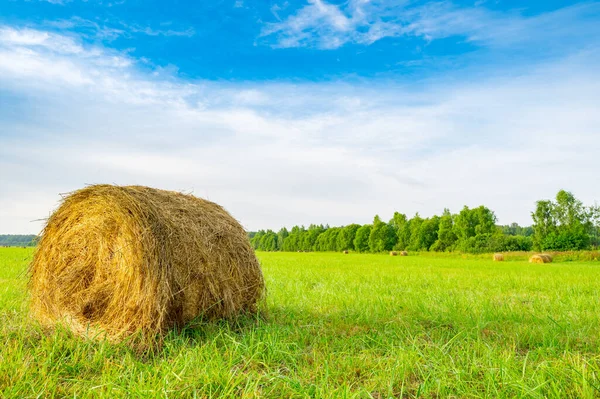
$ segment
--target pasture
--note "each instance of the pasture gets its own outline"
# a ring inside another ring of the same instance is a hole
[[[242,397],[287,398],[482,398],[600,398],[600,263],[579,261],[532,265],[523,260],[495,262],[489,257],[428,256],[348,255],[333,253],[258,253],[268,288],[266,319],[208,323],[199,322],[183,330],[169,333],[160,351],[137,353],[126,346],[79,340],[65,331],[44,332],[27,319],[26,268],[34,250],[0,247],[0,398],[59,397],[238,398]]]

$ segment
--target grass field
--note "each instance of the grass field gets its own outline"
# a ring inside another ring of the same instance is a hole
[[[62,331],[44,335],[26,316],[25,271],[32,249],[0,249],[0,398],[52,397],[117,397],[210,398],[218,397],[415,398],[513,398],[600,398],[600,262],[560,262],[536,266],[523,261],[494,263],[489,259],[422,256],[396,257],[373,255],[318,253],[258,253],[268,285],[268,319],[261,321],[215,322],[169,335],[161,352],[137,354],[125,346],[81,341]]]

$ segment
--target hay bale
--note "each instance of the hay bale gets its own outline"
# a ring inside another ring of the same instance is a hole
[[[532,263],[540,264],[544,263],[548,263],[552,262],[552,258],[549,255],[545,254],[537,254],[530,257],[529,262]]]
[[[138,186],[95,185],[77,191],[66,197],[47,222],[30,268],[31,315],[44,325],[66,324],[77,334],[85,335],[89,331],[105,333],[108,338],[116,341],[139,331],[144,336],[154,336],[176,326],[182,326],[200,316],[205,319],[224,318],[248,312],[255,312],[264,294],[264,283],[260,266],[243,227],[219,205],[190,195]]]
[[[343,254],[347,254],[350,252],[348,250],[344,250],[343,253]]]
[[[396,256],[398,255],[396,251],[390,251],[390,256]]]
[[[496,261],[504,261],[504,257],[503,254],[499,253],[497,253],[493,255],[493,260]]]
[[[401,251],[400,254],[400,256],[408,256],[408,255],[407,251]]]

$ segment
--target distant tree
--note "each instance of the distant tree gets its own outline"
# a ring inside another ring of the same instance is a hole
[[[354,241],[356,233],[361,226],[358,224],[351,224],[342,228],[338,236],[338,250],[354,250]]]
[[[528,237],[533,235],[533,229],[531,226],[521,227],[517,223],[513,223],[510,225],[504,225],[499,227],[503,234],[513,236],[524,236]]]
[[[306,232],[303,236],[301,245],[301,249],[307,251],[311,251],[315,250],[315,246],[319,235],[327,229],[322,225],[313,225],[311,224]]]
[[[536,201],[536,209],[532,214],[534,235],[533,238],[534,247],[538,250],[542,250],[546,239],[550,233],[556,233],[557,226],[554,217],[553,206],[552,201],[544,200]]]
[[[536,208],[532,215],[534,223],[533,228],[534,232],[533,241],[534,248],[541,250],[578,250],[587,248],[591,245],[594,228],[593,218],[594,212],[593,207],[585,208],[581,202],[575,198],[573,194],[564,190],[560,190],[556,196],[556,202],[548,201],[537,201]]]
[[[459,240],[465,240],[476,235],[475,227],[477,226],[477,218],[475,214],[465,205],[462,210],[455,216],[454,221],[454,230],[456,235]]]
[[[369,252],[369,240],[371,229],[371,225],[363,225],[357,230],[356,235],[354,241],[354,249],[358,252]]]
[[[260,250],[261,244],[261,240],[263,236],[264,236],[266,232],[264,230],[260,230],[254,234],[250,242],[251,242],[252,247],[256,250]]]
[[[277,242],[277,250],[279,251],[283,250],[284,241],[286,240],[289,235],[289,234],[288,230],[284,227],[282,228],[281,228],[277,234],[278,237]]]
[[[470,252],[474,253],[489,252],[494,245],[498,235],[502,235],[501,231],[496,225],[496,216],[490,209],[484,206],[480,206],[476,208],[470,209],[465,205],[460,213],[454,217],[454,232],[457,238],[456,248],[463,252]]]
[[[338,226],[333,228],[329,228],[319,235],[316,242],[315,247],[315,251],[337,251],[338,236],[341,230]]]
[[[387,251],[391,250],[397,241],[396,232],[392,226],[382,221],[378,215],[375,215],[369,237],[369,247],[370,251],[375,253],[378,252]]]
[[[340,227],[334,227],[312,224],[307,229],[302,226],[294,226],[289,232],[285,227],[275,233],[271,230],[261,230],[247,234],[254,249],[269,251],[295,251],[299,250],[312,251],[336,251],[353,249],[360,252],[382,252],[390,249],[418,251],[448,251],[455,250],[474,253],[496,251],[526,251],[534,248],[540,250],[576,250],[600,246],[600,205],[585,207],[572,193],[562,190],[557,193],[555,201],[542,200],[537,202],[535,210],[532,214],[533,226],[522,227],[515,223],[503,226],[497,226],[495,213],[483,205],[472,209],[466,206],[457,214],[453,215],[446,208],[441,216],[435,215],[424,220],[418,213],[410,220],[403,213],[395,212],[389,223],[385,223],[379,216],[375,217],[372,225],[361,226],[356,224]],[[20,236],[0,236],[0,245],[10,245],[18,240]]]
[[[457,237],[454,231],[453,221],[453,217],[448,209],[444,209],[443,213],[439,220],[438,237],[435,243],[431,247],[430,249],[436,251],[447,251],[452,249],[456,243]]]
[[[421,225],[419,232],[419,249],[428,251],[433,244],[437,241],[438,237],[438,232],[440,220],[440,217],[434,216],[431,218],[425,219]]]
[[[410,225],[406,215],[398,212],[395,212],[392,218],[389,223],[395,231],[397,239],[393,249],[400,250],[405,250],[410,244]]]
[[[596,204],[590,207],[590,219],[592,227],[591,228],[591,244],[594,248],[598,248],[600,245],[600,205]]]
[[[38,239],[38,237],[34,235],[0,235],[0,246],[36,246]]]
[[[275,232],[271,230],[267,230],[261,237],[259,245],[259,249],[265,251],[278,251],[278,237]]]
[[[480,206],[472,210],[475,213],[477,222],[475,229],[476,234],[495,234],[498,230],[496,224],[497,219],[493,211],[488,208],[484,206]]]
[[[302,249],[301,244],[302,246],[303,238],[304,234],[306,234],[304,227],[294,226],[291,231],[287,238],[283,241],[282,247],[284,251],[290,251],[294,252]]]
[[[419,251],[421,248],[421,235],[420,237],[421,226],[425,220],[420,217],[417,212],[414,217],[410,220],[409,224],[410,238],[409,244],[407,248],[412,251]]]

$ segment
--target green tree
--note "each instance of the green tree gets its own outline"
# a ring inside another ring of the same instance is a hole
[[[327,229],[322,225],[315,225],[311,224],[305,234],[304,233],[301,245],[301,249],[305,251],[311,251],[315,250],[315,245],[317,241],[319,235]]]
[[[358,224],[351,224],[342,228],[338,236],[338,250],[354,250],[354,241],[356,233],[361,226]]]
[[[376,215],[373,222],[369,237],[369,245],[370,251],[375,253],[385,251],[391,250],[396,243],[397,237],[395,232],[393,226],[390,225],[382,221],[378,215]]]
[[[330,228],[326,230],[318,236],[315,246],[315,251],[337,251],[338,236],[340,232],[341,228],[337,227],[333,227],[335,228]]]
[[[265,235],[265,231],[264,230],[260,230],[254,234],[250,242],[252,246],[255,250],[260,250],[261,240],[264,235]]]
[[[596,204],[590,207],[590,219],[592,226],[591,231],[592,229],[591,238],[591,245],[597,249],[600,245],[600,205]]]
[[[354,249],[358,252],[369,252],[369,238],[371,230],[371,225],[363,225],[357,230],[356,235],[354,241]]]
[[[267,230],[260,238],[259,249],[265,251],[277,251],[278,247],[278,243],[277,241],[278,237],[276,233],[275,232],[271,230]]]
[[[428,251],[433,244],[437,241],[438,237],[438,232],[440,220],[439,216],[434,216],[431,218],[425,219],[421,225],[419,231],[419,249]]]
[[[454,221],[454,230],[456,235],[459,240],[465,240],[476,235],[475,228],[477,225],[477,218],[475,214],[465,205],[462,210],[455,216]]]
[[[444,209],[443,213],[439,220],[438,237],[435,243],[432,245],[431,250],[438,251],[445,251],[452,250],[457,240],[457,237],[454,231],[453,217],[448,209]]]
[[[536,208],[534,212],[532,212],[533,226],[534,233],[533,238],[533,242],[535,250],[542,250],[546,239],[551,233],[555,233],[557,228],[555,219],[554,218],[553,205],[552,201],[544,200],[536,201]]]
[[[581,250],[589,247],[592,239],[594,228],[592,216],[594,215],[593,207],[587,208],[580,201],[575,198],[573,194],[564,190],[560,190],[556,196],[556,202],[548,201],[538,201],[536,204],[536,210],[532,213],[534,234],[533,239],[534,247],[539,250]]]
[[[409,225],[410,237],[409,244],[407,249],[414,251],[419,251],[421,248],[421,241],[420,230],[424,220],[420,217],[417,212],[414,217],[410,220]]]
[[[287,238],[289,234],[288,230],[284,227],[282,228],[281,228],[277,234],[277,250],[279,251],[283,250],[284,243]]]
[[[283,243],[282,247],[284,251],[290,251],[294,252],[302,249],[301,245],[302,245],[304,233],[306,235],[306,231],[304,227],[294,226],[288,236]]]
[[[395,212],[392,218],[389,223],[394,229],[396,234],[397,239],[393,249],[400,250],[406,250],[410,243],[410,225],[406,215],[398,212]]]

